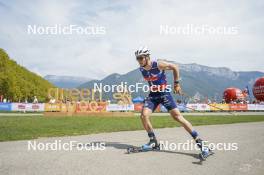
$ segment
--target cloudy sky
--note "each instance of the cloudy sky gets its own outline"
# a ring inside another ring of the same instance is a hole
[[[1,18],[0,33],[0,47],[6,50],[10,56],[20,64],[43,76],[48,74],[81,76],[93,78],[102,78],[111,73],[125,73],[137,67],[134,55],[135,49],[142,45],[146,45],[151,49],[153,58],[167,59],[183,63],[196,63],[216,67],[227,67],[237,71],[248,71],[255,70],[264,72],[264,9],[264,1],[260,0],[217,0],[213,1],[201,0],[187,0],[183,1],[171,0],[152,0],[138,1],[122,0],[118,1],[96,0],[63,0],[59,1],[53,0],[30,0],[26,1],[14,0],[0,0],[0,14]],[[28,34],[28,25],[42,27],[59,25],[64,26],[76,25],[83,28],[88,27],[95,29],[101,26],[104,30],[104,34],[48,34]],[[190,32],[190,26],[197,28],[207,27],[217,29],[232,30],[236,32],[206,32],[200,33]],[[170,33],[161,32],[161,28],[166,26]]]

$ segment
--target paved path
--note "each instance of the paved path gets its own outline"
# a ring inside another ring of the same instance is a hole
[[[147,141],[146,135],[144,131],[130,131],[79,136],[65,137],[41,138],[35,140],[37,144],[52,143],[58,142],[67,143],[74,141],[84,144],[89,142],[106,143],[105,150],[99,150],[91,151],[87,150],[79,151],[75,144],[72,151],[55,151],[51,150],[45,151],[38,150],[38,151],[28,150],[28,141],[13,141],[0,143],[0,174],[44,174],[76,174],[125,175],[168,174],[166,175],[177,174],[212,174],[216,175],[229,174],[263,174],[264,170],[264,122],[259,122],[255,123],[232,124],[224,125],[199,126],[195,128],[200,132],[201,136],[207,139],[212,143],[237,143],[238,151],[214,151],[217,153],[210,157],[204,162],[200,162],[197,156],[198,151],[194,150],[189,151],[183,150],[175,150],[156,152],[150,152],[130,154],[125,154],[126,148],[130,145],[138,146]],[[168,128],[156,130],[159,139],[171,143],[183,143],[191,137],[182,128]]]

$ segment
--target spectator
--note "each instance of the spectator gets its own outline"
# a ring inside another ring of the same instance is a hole
[[[51,98],[49,102],[51,104],[55,104],[56,100],[53,98]]]
[[[34,102],[34,104],[38,103],[38,100],[36,96],[34,96],[33,104]]]

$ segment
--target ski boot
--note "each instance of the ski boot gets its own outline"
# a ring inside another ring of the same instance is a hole
[[[203,140],[199,138],[195,140],[197,145],[201,150],[201,154],[200,152],[199,156],[202,160],[206,160],[207,157],[213,154],[213,153],[209,147],[205,145]]]
[[[156,139],[150,139],[150,141],[146,144],[142,145],[142,149],[143,151],[158,150],[160,149],[160,146]]]

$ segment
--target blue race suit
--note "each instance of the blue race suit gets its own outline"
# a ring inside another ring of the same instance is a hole
[[[157,61],[152,61],[151,64],[151,68],[150,70],[146,70],[142,67],[140,67],[140,70],[145,80],[148,81],[149,87],[150,87],[150,91],[149,95],[145,99],[143,108],[148,108],[152,110],[153,111],[156,109],[159,104],[161,104],[169,111],[175,108],[177,108],[177,106],[171,94],[167,88],[167,83],[165,71],[158,68],[158,64]]]

